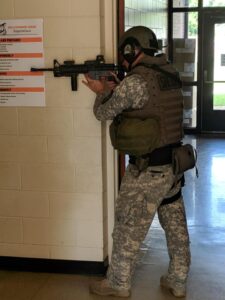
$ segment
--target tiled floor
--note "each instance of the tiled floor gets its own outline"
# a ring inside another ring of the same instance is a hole
[[[199,178],[197,179],[193,170],[186,173],[186,185],[184,189],[184,194],[191,241],[192,257],[192,262],[188,285],[187,300],[225,300],[225,139],[216,139],[201,138],[190,140],[196,145],[198,152],[198,160]],[[0,300],[100,300],[109,299],[89,294],[88,289],[89,282],[94,278],[85,276],[54,274],[29,273],[0,271]],[[141,249],[140,261],[135,274],[131,300],[165,300],[176,299],[166,291],[160,289],[159,284],[159,278],[167,269],[168,260],[164,235],[156,217],[149,233]]]

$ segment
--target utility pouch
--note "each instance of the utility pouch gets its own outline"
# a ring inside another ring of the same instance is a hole
[[[110,126],[110,135],[112,146],[116,149],[123,153],[136,156],[138,157],[151,152],[158,147],[160,140],[160,126],[158,120],[154,118],[148,118],[143,120],[138,118],[128,118],[122,115],[120,115],[114,119]]]
[[[196,175],[198,178],[198,171],[196,166],[197,158],[197,153],[193,146],[190,144],[186,144],[176,148],[174,148],[172,152],[172,158],[173,172],[176,176],[185,172],[186,171],[195,167],[196,169]]]

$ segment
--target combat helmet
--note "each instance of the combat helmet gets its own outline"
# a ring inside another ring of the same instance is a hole
[[[145,54],[153,56],[155,52],[157,52],[159,48],[157,39],[155,34],[150,28],[143,26],[136,26],[129,29],[124,33],[119,42],[119,50],[122,55],[127,61],[131,63],[135,60],[137,56],[135,52],[135,49],[140,48],[142,52],[146,53]]]

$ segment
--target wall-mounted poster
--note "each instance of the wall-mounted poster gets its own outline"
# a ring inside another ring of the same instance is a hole
[[[30,68],[34,65],[40,68],[44,66],[43,35],[43,19],[14,19],[12,20],[0,20],[0,106],[45,106],[45,81],[43,72],[30,72]]]

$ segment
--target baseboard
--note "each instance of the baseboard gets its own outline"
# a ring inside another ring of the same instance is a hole
[[[0,256],[0,269],[2,270],[21,271],[38,272],[57,273],[74,274],[97,275],[105,275],[108,265],[108,259],[102,262],[82,261],[61,260],[49,259],[30,258],[12,257]]]

